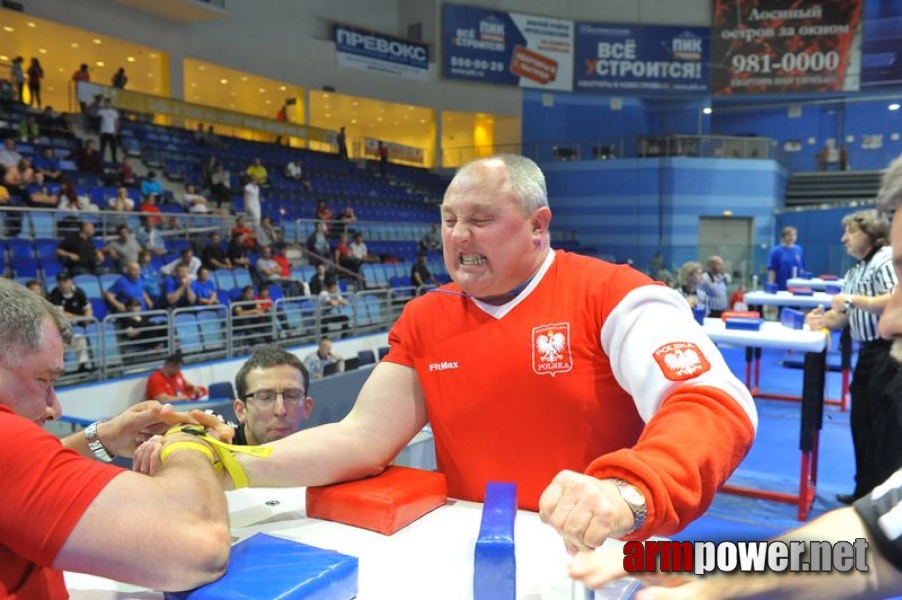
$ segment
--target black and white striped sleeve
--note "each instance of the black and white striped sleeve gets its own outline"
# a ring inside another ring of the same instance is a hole
[[[902,468],[882,484],[878,486],[868,495],[855,502],[854,508],[863,521],[869,532],[869,536],[876,545],[880,553],[899,570],[902,571]]]

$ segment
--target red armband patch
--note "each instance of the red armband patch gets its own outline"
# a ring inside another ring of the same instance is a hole
[[[653,354],[658,365],[667,379],[674,381],[688,380],[707,372],[710,368],[710,364],[696,344],[689,342],[672,342],[658,348]]]

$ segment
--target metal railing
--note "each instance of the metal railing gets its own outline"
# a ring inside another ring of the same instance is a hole
[[[429,288],[374,288],[342,295],[348,302],[346,306],[332,307],[314,296],[288,296],[270,301],[256,299],[209,307],[195,307],[110,314],[101,320],[93,317],[72,319],[74,340],[65,352],[64,373],[59,382],[60,386],[99,380],[155,370],[161,366],[167,356],[179,350],[188,364],[246,355],[253,346],[260,344],[275,344],[285,347],[314,344],[324,335],[335,338],[370,334],[388,330],[409,301]],[[238,315],[237,307],[256,308],[266,306],[261,314]]]

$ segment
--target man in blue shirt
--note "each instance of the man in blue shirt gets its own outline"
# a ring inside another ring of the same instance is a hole
[[[787,226],[782,229],[780,243],[771,250],[768,266],[768,283],[776,284],[779,290],[786,290],[788,279],[799,275],[804,269],[804,253],[801,247],[795,243],[798,235],[795,227]]]
[[[141,310],[148,310],[153,308],[153,302],[144,289],[144,284],[140,276],[140,267],[138,263],[132,262],[127,265],[125,274],[117,279],[104,293],[105,301],[117,312],[128,312],[127,305],[129,300],[136,299],[141,305]]]

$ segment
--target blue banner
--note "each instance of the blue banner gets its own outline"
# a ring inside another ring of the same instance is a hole
[[[574,86],[576,90],[628,95],[651,95],[675,92],[680,93],[704,94],[708,92],[708,65],[710,50],[708,29],[696,27],[577,23],[575,38],[575,66]]]
[[[573,21],[489,10],[445,3],[443,7],[442,39],[443,43],[443,76],[448,78],[562,91],[572,91],[573,43]]]
[[[338,24],[335,27],[335,38],[337,61],[341,66],[423,81],[427,80],[428,70],[428,45],[389,36],[354,27]]]

